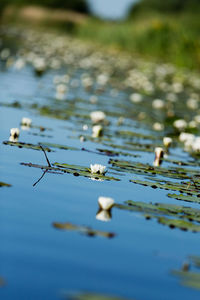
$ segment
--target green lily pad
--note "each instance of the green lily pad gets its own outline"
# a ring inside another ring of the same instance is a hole
[[[115,237],[116,234],[112,232],[108,232],[97,230],[95,230],[91,228],[86,226],[82,226],[76,225],[69,223],[60,223],[54,222],[53,225],[56,229],[64,230],[68,230],[77,231],[82,234],[92,237],[97,236],[108,238],[112,238]]]
[[[119,209],[131,211],[136,212],[141,212],[147,219],[154,218],[161,224],[169,226],[171,228],[178,228],[182,230],[188,230],[194,232],[200,232],[200,226],[196,222],[200,223],[200,210],[188,207],[180,206],[172,204],[154,203],[156,204],[142,202],[138,202],[129,200],[124,202],[126,204],[115,204],[114,206]]]
[[[65,170],[70,173],[77,173],[77,177],[79,175],[95,179],[100,180],[108,180],[108,181],[112,180],[116,181],[120,181],[120,179],[114,177],[108,176],[104,174],[97,174],[91,173],[90,169],[86,167],[76,165],[72,165],[64,163],[57,163],[57,162],[53,164],[53,165],[59,168],[61,168]]]
[[[171,273],[176,276],[177,276],[181,279],[181,283],[185,286],[196,289],[200,289],[200,274],[196,272],[189,272],[173,270]]]
[[[118,297],[105,295],[101,294],[91,293],[79,293],[81,294],[71,295],[67,295],[67,299],[74,300],[125,300],[124,298],[120,298]]]
[[[158,222],[161,224],[168,226],[171,228],[178,228],[184,231],[200,232],[200,225],[194,224],[188,221],[183,220],[171,219],[170,219],[163,217],[159,218],[158,217]]]
[[[35,150],[41,151],[42,150],[40,146],[40,145],[28,143],[18,142],[4,141],[3,144],[6,145],[14,146],[19,148],[23,148]],[[52,152],[52,150],[50,148],[46,147],[44,147],[44,150],[47,152]]]
[[[77,150],[81,150],[79,149],[78,148],[65,145],[56,144],[52,143],[45,142],[43,143],[38,143],[48,147],[53,148],[61,149],[62,150],[75,150],[73,151]]]
[[[172,198],[178,200],[180,200],[188,202],[199,203],[200,205],[200,198],[198,197],[191,196],[180,194],[170,194],[170,193],[166,195],[170,198]]]
[[[162,189],[175,191],[179,191],[181,193],[185,193],[189,195],[194,195],[199,197],[200,196],[199,189],[194,186],[192,186],[191,187],[190,182],[186,182],[178,183],[166,181],[165,183],[154,182],[148,181],[139,180],[131,179],[130,182],[144,186],[150,187],[154,189],[158,189],[156,188]]]
[[[11,184],[6,183],[4,182],[0,182],[0,187],[11,187]]]

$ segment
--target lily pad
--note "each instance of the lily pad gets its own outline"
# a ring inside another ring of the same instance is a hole
[[[194,232],[200,232],[200,226],[196,222],[200,223],[200,210],[188,207],[180,206],[172,204],[154,203],[156,204],[142,202],[138,202],[129,200],[124,203],[126,204],[115,204],[115,207],[125,210],[136,212],[140,212],[148,219],[154,218],[161,224],[169,226],[171,228],[178,228],[182,230],[188,230]]]
[[[55,222],[54,224],[53,222],[53,227],[55,227],[57,229],[63,230],[67,230],[78,231],[78,232],[87,236],[93,237],[98,236],[107,238],[111,238],[115,237],[116,234],[112,232],[108,232],[97,230],[95,230],[89,227],[85,226],[83,226],[75,225],[71,223],[59,223]]]
[[[172,198],[178,200],[180,200],[188,202],[199,203],[200,205],[200,198],[198,197],[191,196],[180,194],[170,194],[170,193],[166,195],[170,198]]]
[[[159,188],[160,189],[170,190],[174,191],[178,191],[182,193],[185,193],[189,195],[194,195],[198,197],[200,196],[200,194],[199,189],[192,185],[191,187],[190,182],[185,182],[179,183],[171,182],[167,181],[163,183],[147,181],[132,179],[130,182],[144,186],[147,186],[152,188],[155,189]]]
[[[75,150],[73,151],[77,150],[81,150],[79,149],[78,148],[65,145],[56,144],[52,143],[45,142],[43,143],[38,143],[48,147],[53,148],[61,149],[62,150]]]
[[[181,283],[185,286],[196,289],[200,289],[200,273],[194,272],[189,272],[173,270],[171,273],[176,276],[177,276],[181,279]]]
[[[11,187],[11,184],[6,183],[4,182],[0,182],[0,187]]]
[[[3,144],[5,145],[14,146],[19,148],[23,148],[35,150],[41,151],[42,150],[40,146],[40,145],[28,143],[18,142],[4,141]],[[44,147],[44,150],[48,152],[52,152],[52,150],[50,148],[46,147]]]

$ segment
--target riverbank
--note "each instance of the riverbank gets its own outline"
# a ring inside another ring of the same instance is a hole
[[[12,22],[22,23],[43,26],[51,26],[67,32],[83,40],[91,41],[100,45],[114,48],[118,50],[127,52],[133,55],[138,55],[147,59],[152,60],[158,63],[164,62],[173,64],[179,67],[187,68],[195,70],[200,70],[200,56],[199,52],[200,46],[200,40],[199,35],[200,23],[197,16],[193,14],[172,15],[168,14],[155,14],[151,13],[147,15],[136,16],[122,22],[103,21],[95,18],[89,17],[83,14],[61,10],[54,10],[38,7],[28,6],[17,10],[13,7],[8,7],[5,11],[2,19],[3,23]]]

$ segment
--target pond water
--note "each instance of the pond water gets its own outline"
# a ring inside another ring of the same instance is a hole
[[[200,228],[199,191],[200,183],[198,175],[200,162],[193,148],[185,149],[179,138],[181,130],[197,135],[199,131],[199,86],[198,75],[178,70],[168,65],[158,65],[112,51],[108,52],[93,45],[86,45],[65,35],[1,27],[0,110],[1,128],[0,132],[1,170],[0,206],[1,221],[0,232],[1,246],[0,289],[1,299],[42,299],[135,299],[139,300],[182,299],[199,299],[200,278],[199,237]],[[98,198],[101,196],[114,198],[115,203],[110,211],[99,212]],[[164,147],[165,155],[161,166],[153,167],[155,147]],[[107,167],[107,174],[91,174],[90,165],[97,163]],[[164,136],[170,136],[174,142],[168,152],[163,145]],[[11,128],[20,128],[19,139],[9,138]],[[105,112],[101,120],[93,120],[90,114],[95,111]],[[30,126],[20,126],[23,116],[33,121]],[[186,124],[181,128],[173,122],[184,118]],[[102,132],[92,133],[92,128],[98,124]],[[51,162],[49,167],[43,149]]]

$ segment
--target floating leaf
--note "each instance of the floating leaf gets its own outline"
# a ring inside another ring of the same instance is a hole
[[[191,288],[200,289],[200,274],[195,272],[189,272],[173,270],[171,273],[176,276],[178,276],[181,280],[181,282],[183,285]]]
[[[64,145],[57,144],[45,142],[41,143],[38,143],[44,145],[51,148],[51,147],[54,148],[65,150],[81,150],[79,149],[78,148]]]
[[[72,300],[126,300],[123,298],[115,297],[101,294],[91,293],[80,293],[82,294],[71,295],[67,295],[67,299]]]
[[[6,284],[6,282],[4,278],[2,277],[0,277],[0,287],[4,287]]]
[[[120,179],[113,177],[100,174],[92,174],[88,168],[76,165],[64,164],[57,163],[57,162],[53,164],[53,166],[40,165],[36,164],[28,163],[23,163],[23,162],[20,164],[26,166],[31,167],[38,168],[42,170],[46,170],[49,172],[53,171],[54,172],[58,172],[72,174],[75,176],[82,176],[87,177],[92,179],[101,181],[105,180],[112,181],[112,180],[116,181],[120,181]]]
[[[137,212],[142,212],[147,219],[151,218],[155,218],[158,222],[171,228],[178,228],[182,230],[189,230],[193,232],[200,232],[200,225],[192,222],[200,222],[200,210],[188,207],[180,206],[172,204],[154,203],[156,204],[142,202],[138,202],[129,200],[124,203],[129,205],[115,204],[115,207],[125,210]],[[176,217],[176,219],[173,218]]]
[[[200,268],[200,256],[196,256],[192,255],[194,256],[190,256],[190,258],[195,266],[199,268]]]
[[[115,237],[115,233],[102,231],[96,230],[93,229],[89,227],[76,225],[69,223],[59,223],[55,222],[54,224],[53,222],[53,227],[58,228],[56,229],[67,230],[74,230],[79,232],[80,233],[91,237],[98,236],[102,237],[111,238]]]
[[[177,200],[180,200],[188,202],[200,203],[200,198],[198,197],[190,196],[181,194],[177,195],[179,194],[169,194],[171,193],[167,194],[168,197],[173,198]]]
[[[194,232],[200,232],[200,225],[197,225],[192,223],[188,221],[182,220],[173,219],[169,219],[164,217],[162,217],[158,219],[158,222],[161,224],[169,226],[171,228],[178,228],[184,231],[188,231],[187,230]]]
[[[11,184],[6,183],[4,182],[0,182],[0,187],[11,187]]]
[[[15,146],[19,148],[24,148],[28,149],[37,150],[41,151],[42,150],[40,146],[40,145],[33,144],[29,143],[18,142],[4,141],[3,144],[13,146]],[[44,147],[44,150],[48,152],[52,152],[52,150],[50,148],[46,147]]]
[[[109,162],[113,167],[116,170],[143,175],[149,174],[154,175],[160,175],[166,177],[177,179],[189,179],[192,172],[192,176],[199,175],[198,170],[190,169],[175,168],[171,167],[172,168],[155,167],[151,165],[137,162],[134,162],[114,159],[110,159]]]
[[[132,179],[130,182],[141,185],[146,186],[148,186],[152,188],[157,189],[157,188],[162,189],[169,190],[178,191],[182,193],[185,193],[189,195],[195,195],[199,197],[200,195],[199,189],[193,186],[189,186],[190,182],[174,183],[176,182],[168,182],[168,181],[164,183],[154,182],[139,180]]]

